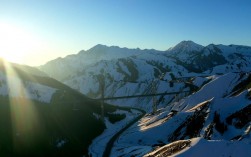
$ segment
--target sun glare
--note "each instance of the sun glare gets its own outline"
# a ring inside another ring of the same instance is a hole
[[[9,24],[0,22],[0,57],[12,62],[21,63],[23,62],[25,56],[26,58],[38,45],[37,40],[35,40],[33,36],[27,31],[26,30],[16,26]]]
[[[11,118],[12,120],[12,130],[14,149],[19,149],[17,148],[21,145],[26,145],[26,144],[27,138],[26,140],[27,135],[34,133],[36,129],[40,129],[38,115],[33,103],[32,100],[28,99],[29,95],[24,84],[24,83],[19,77],[15,70],[10,63],[9,63],[5,61],[3,62],[6,73],[6,80],[8,87],[10,99]]]

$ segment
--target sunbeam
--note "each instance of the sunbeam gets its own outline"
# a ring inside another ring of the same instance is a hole
[[[10,108],[12,124],[13,147],[14,151],[18,152],[28,148],[33,147],[32,144],[34,139],[36,139],[35,136],[38,136],[38,133],[41,129],[39,123],[38,113],[37,112],[33,103],[29,98],[29,94],[26,90],[23,81],[19,77],[15,70],[13,68],[8,62],[4,61],[4,66],[6,74],[7,92],[9,94]]]

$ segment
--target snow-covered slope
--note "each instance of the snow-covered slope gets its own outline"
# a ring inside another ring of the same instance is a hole
[[[22,98],[34,100],[39,101],[45,103],[50,103],[53,95],[56,91],[57,89],[44,84],[31,78],[39,77],[40,78],[46,77],[46,74],[45,74],[37,69],[32,67],[10,63],[7,62],[3,60],[0,60],[0,96],[8,97],[13,98]]]
[[[57,89],[37,83],[28,81],[25,81],[25,82],[18,77],[16,76],[6,76],[1,70],[0,73],[0,95],[3,96],[7,96],[15,98],[20,98],[20,97],[28,99],[36,100],[41,102],[50,103],[51,99],[53,95],[56,91]]]
[[[112,152],[112,156],[142,156],[152,151],[154,151],[146,156],[154,156],[161,155],[166,149],[169,155],[186,156],[194,156],[194,152],[198,156],[206,156],[205,153],[215,146],[217,145],[220,149],[216,149],[213,156],[225,156],[229,155],[234,156],[238,156],[237,151],[241,149],[241,156],[250,156],[251,140],[250,132],[251,128],[251,114],[250,73],[231,73],[220,76],[214,76],[210,82],[206,84],[198,91],[184,98],[170,104],[165,108],[161,110],[156,114],[152,115],[150,114],[141,119],[139,122],[125,132],[116,142]],[[176,141],[192,139],[192,144],[181,143]],[[194,137],[199,137],[199,142],[195,142]],[[220,150],[226,150],[221,152]]]
[[[153,157],[158,155],[161,156],[167,156],[186,157],[202,156],[205,157],[221,157],[225,156],[238,157],[246,157],[250,156],[251,152],[250,145],[244,142],[240,141],[235,142],[222,140],[207,140],[200,138],[194,138],[190,140],[182,140],[175,142],[172,143],[162,147],[144,156],[145,157]]]

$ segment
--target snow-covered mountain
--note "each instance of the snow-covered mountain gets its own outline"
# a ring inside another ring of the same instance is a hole
[[[100,86],[102,75],[105,79],[105,96],[108,97],[125,96],[145,94],[151,93],[151,84],[164,73],[165,75],[163,79],[158,82],[157,93],[166,92],[174,92],[192,88],[187,82],[202,76],[204,76],[203,80],[209,80],[205,77],[217,74],[223,74],[228,72],[251,71],[251,59],[249,53],[251,53],[251,47],[244,46],[230,45],[228,46],[211,44],[207,46],[202,46],[191,41],[182,41],[182,42],[171,48],[165,51],[133,49],[121,48],[113,46],[109,47],[102,45],[98,45],[86,51],[81,51],[77,54],[68,56],[64,58],[59,58],[39,67],[39,68],[50,76],[55,78],[86,95],[93,98],[97,98],[100,97]],[[151,110],[151,98],[145,99],[137,99],[123,100],[117,100],[109,101],[109,103],[118,105],[138,107],[147,110]],[[168,95],[158,98],[160,102],[159,106],[160,108],[164,106],[174,99],[174,95]]]
[[[87,51],[82,51],[75,55],[73,55],[51,61],[44,65],[39,67],[44,72],[86,95],[93,98],[100,98],[101,94],[101,84],[105,84],[105,97],[114,97],[138,95],[146,95],[154,93],[176,93],[156,96],[158,112],[153,115],[153,97],[149,97],[111,100],[105,102],[117,105],[141,108],[149,113],[122,134],[115,142],[112,149],[111,156],[139,156],[169,156],[167,155],[179,156],[251,156],[250,150],[251,146],[250,130],[251,130],[250,108],[251,100],[250,96],[251,80],[251,47],[236,45],[217,45],[211,44],[207,46],[202,46],[191,41],[183,41],[166,51],[131,49],[115,47],[109,47],[102,45],[98,45]],[[89,149],[89,153],[93,156],[99,156],[98,148],[92,145]],[[107,131],[93,141],[94,144],[101,139],[105,139],[106,133],[110,133],[109,126]],[[212,155],[209,150],[214,150]],[[152,90],[155,86],[156,91]]]

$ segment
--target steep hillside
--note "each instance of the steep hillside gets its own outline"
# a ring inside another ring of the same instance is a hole
[[[99,102],[87,98],[77,91],[51,78],[47,77],[34,68],[9,63],[5,61],[1,60],[0,65],[0,156],[11,157],[16,156],[20,157],[35,156],[39,157],[48,156],[82,156],[88,153],[87,150],[93,139],[102,133],[105,128],[105,124],[95,115],[100,115],[101,111]],[[105,116],[112,121],[118,121],[122,118],[110,113],[118,110],[115,107],[105,104]]]
[[[154,115],[150,114],[141,119],[139,122],[125,132],[121,137],[117,139],[115,147],[113,149],[112,156],[141,156],[146,155],[147,157],[160,155],[189,156],[207,156],[206,152],[211,149],[215,149],[214,156],[250,156],[251,140],[250,132],[251,128],[251,120],[250,115],[251,111],[250,82],[251,73],[229,73],[224,75],[214,77],[210,82],[206,84],[198,91],[184,98],[170,104]],[[240,149],[241,151],[239,155],[236,154]],[[198,138],[202,140],[196,140],[193,138]],[[235,94],[237,90],[239,94]],[[217,148],[213,146],[217,144]]]

